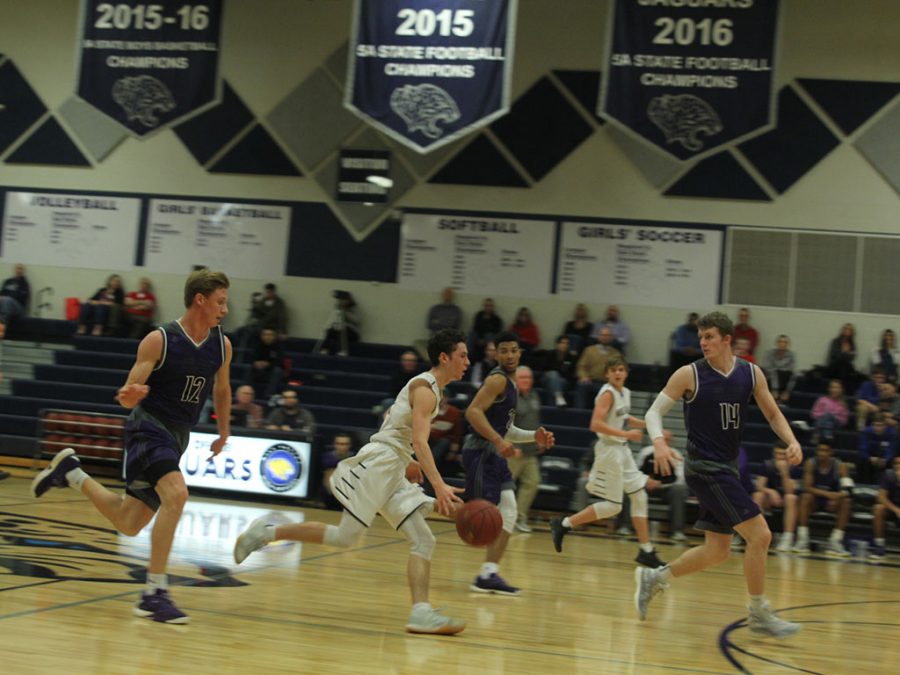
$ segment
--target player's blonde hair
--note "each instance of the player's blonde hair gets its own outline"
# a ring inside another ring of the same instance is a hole
[[[186,281],[184,289],[184,303],[186,308],[190,308],[193,303],[194,296],[199,293],[207,297],[220,288],[229,288],[230,284],[228,277],[222,272],[215,272],[206,268],[202,268],[191,273]]]

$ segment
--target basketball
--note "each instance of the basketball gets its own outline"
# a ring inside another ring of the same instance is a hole
[[[456,513],[456,529],[461,539],[468,544],[478,547],[484,547],[494,542],[501,532],[502,526],[502,517],[498,508],[493,504],[483,499],[474,499],[464,504]]]

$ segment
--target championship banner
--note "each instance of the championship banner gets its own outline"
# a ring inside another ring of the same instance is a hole
[[[112,3],[95,0],[83,0],[79,49],[77,95],[90,104],[128,129],[134,136],[142,137],[173,125],[219,101],[221,89],[218,71],[223,0],[206,0],[201,4],[186,4],[180,0],[159,0],[152,5],[131,0]]]
[[[351,38],[345,106],[385,134],[423,154],[449,143],[505,114],[509,107],[516,0],[356,0]]]
[[[622,125],[681,160],[688,160],[770,126],[773,115],[772,85],[778,17],[778,0],[616,0],[612,6],[611,29],[599,109],[601,116]]]

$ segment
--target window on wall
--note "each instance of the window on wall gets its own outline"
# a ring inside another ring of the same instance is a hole
[[[900,258],[900,237],[849,235],[830,233],[792,231],[774,231],[755,228],[730,228],[727,235],[726,303],[837,311],[900,315],[900,294],[897,290],[896,276],[897,262]]]

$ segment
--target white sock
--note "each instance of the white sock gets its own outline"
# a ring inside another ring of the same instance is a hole
[[[654,548],[652,543],[648,542],[649,543],[644,543],[640,544],[640,549],[645,552],[649,552],[647,553],[653,552]]]
[[[808,526],[798,526],[797,533],[798,539],[803,540],[809,540],[809,530]]]
[[[157,589],[167,590],[168,588],[167,574],[163,573],[161,574],[151,573],[147,572],[147,588],[146,595],[153,595]]]
[[[276,539],[275,533],[276,527],[274,524],[269,524],[264,527],[264,538],[266,543],[270,543]]]
[[[68,485],[80,492],[84,481],[90,476],[79,467],[71,470],[65,474]]]
[[[767,603],[764,593],[759,595],[750,595],[750,607],[751,611],[758,611],[766,607]]]
[[[561,522],[562,526],[567,529],[572,529],[572,525],[569,519],[569,517],[565,517]]]
[[[669,564],[664,566],[656,569],[656,571],[659,575],[660,580],[665,583],[668,583],[673,577]]]
[[[499,572],[499,564],[490,562],[484,562],[479,573],[479,577],[483,579],[490,578],[491,574],[495,574]]]
[[[842,542],[845,532],[842,530],[836,528],[831,531],[830,540],[832,542]]]
[[[422,602],[413,604],[412,609],[413,612],[420,611],[427,611],[432,609],[431,605],[427,602]]]

